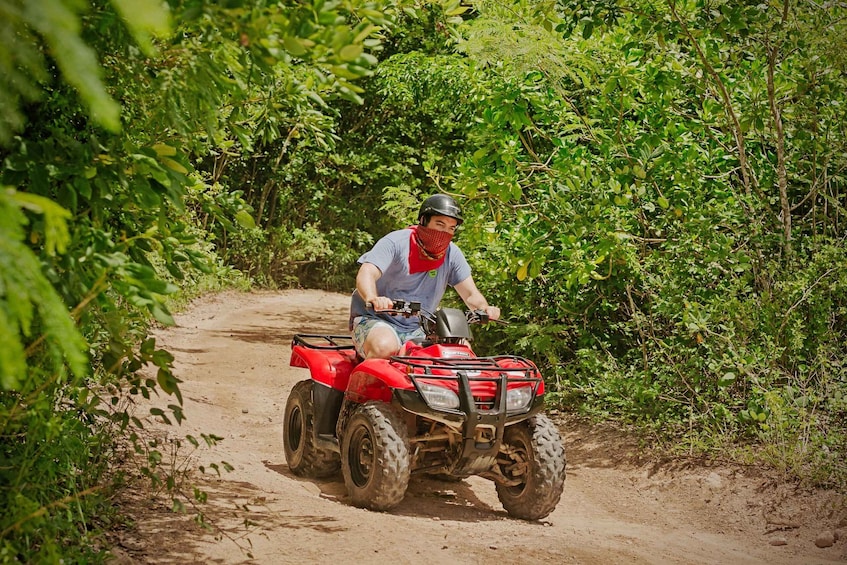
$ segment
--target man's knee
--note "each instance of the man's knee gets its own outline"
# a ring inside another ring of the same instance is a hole
[[[364,345],[364,351],[367,358],[387,358],[398,353],[400,346],[398,338],[394,332],[386,328],[375,328],[368,335]]]

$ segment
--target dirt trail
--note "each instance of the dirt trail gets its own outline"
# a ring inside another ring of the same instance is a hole
[[[190,480],[208,492],[209,501],[201,507],[211,528],[203,529],[192,520],[192,513],[174,513],[162,498],[135,497],[124,504],[135,525],[116,536],[117,563],[409,563],[479,564],[483,563],[588,564],[632,563],[705,564],[822,564],[847,562],[847,508],[842,495],[801,492],[764,476],[729,467],[701,467],[678,460],[655,462],[619,433],[583,426],[557,416],[568,456],[567,478],[561,503],[548,518],[536,524],[510,519],[499,504],[493,484],[476,476],[455,484],[413,477],[406,499],[392,512],[378,513],[350,507],[340,475],[327,480],[306,480],[289,473],[282,449],[282,420],[287,395],[295,383],[308,377],[307,370],[288,367],[291,336],[297,332],[345,333],[348,296],[317,291],[290,291],[274,293],[225,293],[204,298],[176,318],[178,326],[158,332],[159,345],[174,353],[187,417],[180,427],[162,427],[172,438],[212,433],[224,438],[217,446],[196,451],[190,464],[206,466],[207,474],[196,473]],[[233,472],[209,473],[210,464],[224,460],[234,467]],[[816,537],[834,533],[838,539],[829,548],[816,547]],[[158,399],[160,407],[173,399]]]

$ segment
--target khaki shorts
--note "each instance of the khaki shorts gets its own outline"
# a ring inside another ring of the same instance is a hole
[[[416,338],[425,338],[426,335],[422,328],[417,328],[413,331],[409,332],[398,331],[394,326],[380,319],[376,318],[361,316],[353,319],[353,324],[352,337],[357,352],[361,357],[365,357],[363,347],[367,336],[370,331],[376,327],[383,326],[392,330],[397,339],[398,345],[398,349],[408,340]]]

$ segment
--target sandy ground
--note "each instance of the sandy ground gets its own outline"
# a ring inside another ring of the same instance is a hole
[[[217,445],[192,451],[183,449],[175,460],[165,449],[165,465],[183,469],[182,491],[191,495],[195,486],[207,494],[208,502],[175,513],[167,495],[150,493],[143,486],[126,493],[120,501],[131,523],[113,534],[115,563],[249,563],[278,564],[403,563],[655,564],[812,564],[847,563],[847,503],[840,493],[801,491],[760,470],[656,458],[619,432],[578,423],[562,415],[552,414],[562,434],[568,459],[567,478],[561,502],[549,518],[533,523],[508,518],[497,498],[493,484],[476,476],[455,484],[413,477],[405,500],[386,514],[350,507],[340,474],[324,481],[298,478],[288,471],[282,448],[282,423],[286,397],[295,383],[308,377],[308,370],[289,367],[290,342],[293,333],[346,333],[347,295],[301,290],[286,292],[226,293],[204,297],[176,318],[177,326],[157,332],[158,345],[174,353],[187,419],[179,426],[162,426],[146,418],[148,431],[167,435],[172,442],[188,435],[214,434],[223,438]],[[173,403],[172,397],[154,400],[158,407]],[[197,513],[201,511],[205,527],[198,525]],[[226,473],[222,460],[235,468]]]

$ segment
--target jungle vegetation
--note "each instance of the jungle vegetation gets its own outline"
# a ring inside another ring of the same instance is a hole
[[[172,356],[149,335],[153,324],[172,324],[171,311],[195,295],[231,286],[310,287],[348,292],[353,286],[356,258],[384,233],[412,221],[421,197],[442,190],[460,199],[467,219],[457,240],[471,260],[478,285],[512,324],[484,332],[479,348],[523,354],[539,363],[551,389],[551,406],[589,418],[629,425],[681,453],[767,465],[804,484],[835,488],[847,486],[847,130],[847,7],[841,2],[689,0],[0,0],[0,508],[0,562],[102,561],[102,531],[119,518],[109,504],[126,445],[139,453],[150,481],[174,489],[173,477],[161,466],[163,446],[147,440],[132,406],[139,396],[166,395],[171,408],[153,415],[177,423],[184,417]],[[218,440],[212,435],[184,440],[187,447]]]

